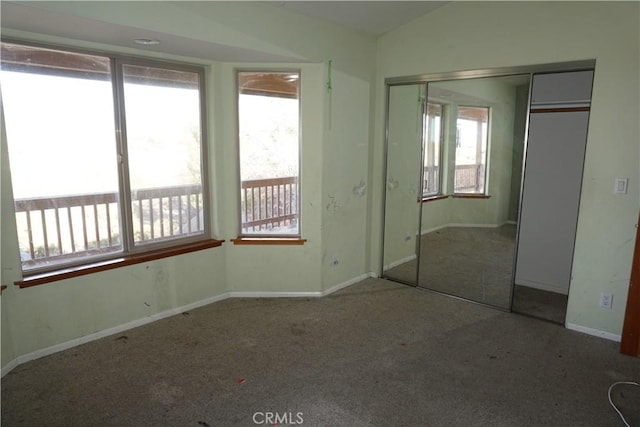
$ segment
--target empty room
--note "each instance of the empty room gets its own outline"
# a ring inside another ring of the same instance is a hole
[[[491,426],[640,426],[640,251],[638,233],[640,198],[640,2],[131,1],[1,1],[1,97],[1,425],[113,426],[225,426],[229,425],[398,426],[482,425]]]

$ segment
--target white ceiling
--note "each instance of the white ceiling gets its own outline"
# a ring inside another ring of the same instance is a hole
[[[305,15],[322,19],[337,23],[356,30],[363,31],[371,35],[379,36],[448,3],[444,1],[280,1],[275,3],[280,6]]]
[[[197,58],[234,62],[255,61],[297,61],[303,58],[285,57],[183,37],[175,35],[155,32],[83,17],[55,12],[39,6],[39,2],[2,0],[1,25],[3,29],[16,30],[127,47],[136,47],[131,43],[134,38],[141,37],[162,39],[162,45],[144,48],[147,50]],[[293,12],[329,21],[374,36],[378,36],[437,8],[449,2],[431,1],[262,1],[259,3],[283,8]]]

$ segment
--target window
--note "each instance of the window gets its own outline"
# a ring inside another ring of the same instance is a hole
[[[93,54],[85,54],[2,42],[2,56],[0,77],[11,168],[18,236],[22,265],[25,272],[46,271],[204,239],[208,237],[204,183],[204,147],[202,110],[203,74],[201,69],[146,61],[133,61]]]
[[[240,71],[237,75],[238,87],[239,156],[240,164],[240,236],[249,237],[295,237],[300,235],[299,200],[299,93],[300,72],[291,72]]]
[[[486,194],[486,168],[489,112],[489,108],[483,107],[463,107],[458,107],[456,126],[457,124],[455,159],[454,193],[465,194]]]
[[[439,104],[428,103],[427,108],[425,132],[424,169],[423,197],[429,197],[441,194],[441,174],[440,167],[442,139],[442,125],[443,107]]]

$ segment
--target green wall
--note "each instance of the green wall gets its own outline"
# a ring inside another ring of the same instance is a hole
[[[590,121],[567,317],[567,326],[611,337],[619,337],[622,330],[640,196],[638,184],[640,167],[638,118],[640,114],[639,60],[640,44],[639,26],[640,6],[637,2],[452,2],[380,38],[378,50],[378,86],[382,86],[386,77],[592,59],[596,62]],[[383,99],[378,95],[376,102],[376,129],[374,145],[374,182],[381,182],[379,167],[383,159],[381,147],[384,136],[383,116],[384,110]],[[613,195],[614,178],[629,177],[629,195]],[[600,292],[613,292],[614,298],[613,310],[598,307]],[[378,259],[377,244],[372,244],[372,259]],[[374,228],[381,218],[377,215],[373,218]],[[380,200],[375,200],[372,205],[380,206]]]
[[[488,152],[488,199],[450,198],[430,201],[423,204],[421,230],[422,234],[446,226],[500,226],[509,221],[509,208],[511,203],[514,149],[514,128],[516,108],[516,87],[497,79],[480,79],[436,82],[428,85],[433,93],[438,89],[452,91],[467,98],[463,101],[457,102],[434,99],[434,102],[446,103],[444,122],[449,128],[445,134],[444,143],[447,147],[445,151],[449,153],[447,165],[449,171],[454,170],[456,116],[454,112],[458,105],[469,106],[485,106],[490,108],[490,118]],[[454,179],[452,172],[446,179],[446,194],[452,194]],[[516,170],[516,178],[519,182],[520,172]]]
[[[31,4],[53,12],[161,33],[168,33],[198,41],[223,45],[255,59],[251,62],[232,62],[148,52],[103,44],[3,28],[3,35],[21,39],[199,63],[207,67],[210,185],[212,189],[212,221],[215,238],[227,240],[221,247],[24,289],[11,285],[20,272],[10,191],[9,173],[3,163],[2,205],[2,281],[10,286],[2,295],[2,368],[51,349],[60,349],[89,335],[103,333],[165,315],[181,307],[213,301],[230,296],[271,294],[294,295],[318,295],[367,276],[370,269],[367,255],[369,244],[370,133],[373,110],[376,39],[361,33],[266,5],[219,2],[40,2]],[[297,68],[301,70],[301,193],[302,237],[308,241],[303,246],[256,246],[234,245],[228,241],[238,235],[239,182],[237,167],[237,137],[235,108],[235,69],[239,67]],[[329,97],[327,82],[330,77],[333,89]]]
[[[389,89],[388,145],[386,166],[387,170],[385,212],[384,247],[384,266],[386,270],[416,257],[416,238],[419,228],[419,216],[421,188],[419,181],[421,159],[422,121],[421,115],[425,89],[424,84],[394,86]]]

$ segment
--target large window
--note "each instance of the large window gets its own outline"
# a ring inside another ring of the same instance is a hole
[[[294,237],[300,235],[299,198],[299,90],[300,72],[280,72],[242,71],[237,74],[238,84],[238,102],[240,181],[240,236],[257,237]]]
[[[134,61],[2,42],[2,68],[0,75],[14,196],[18,237],[23,270],[37,272],[166,247],[207,238],[208,232],[203,170],[204,147],[202,110],[203,72],[198,68],[145,61]]]
[[[463,107],[458,107],[455,159],[454,193],[467,194],[486,194],[486,168],[489,114],[489,108],[483,107]]]
[[[424,154],[423,197],[429,197],[437,195],[441,193],[441,172],[440,168],[442,139],[442,126],[443,108],[441,104],[428,103],[427,108],[425,132],[425,145]]]

